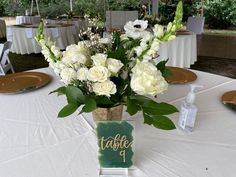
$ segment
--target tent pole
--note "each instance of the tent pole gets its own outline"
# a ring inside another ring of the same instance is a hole
[[[70,0],[70,11],[73,12],[73,5],[72,0]]]
[[[201,16],[204,16],[204,0],[201,0]]]
[[[38,4],[38,0],[36,0],[36,4],[39,17],[40,15],[40,13]]]
[[[30,15],[34,14],[33,13],[33,0],[31,0],[31,8]]]

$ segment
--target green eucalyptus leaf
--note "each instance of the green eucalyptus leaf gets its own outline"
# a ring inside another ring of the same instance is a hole
[[[48,94],[57,93],[58,93],[58,97],[60,95],[64,95],[66,91],[66,87],[64,86],[62,87],[60,87],[53,91]]]
[[[143,113],[144,123],[150,125],[154,124],[153,123],[153,118],[152,117],[148,115]]]
[[[95,102],[94,98],[88,97],[86,97],[85,102],[85,104],[83,108],[82,109],[81,113],[84,112],[91,112],[97,108],[96,101]]]
[[[130,96],[130,99],[135,100],[137,104],[142,105],[149,101],[153,101],[149,98],[141,95],[134,95]]]
[[[75,104],[80,103],[80,104],[84,103],[84,98],[85,98],[82,91],[78,88],[73,86],[67,86],[66,89],[66,94],[68,103],[72,103]]]
[[[61,110],[58,115],[58,117],[63,118],[70,115],[75,112],[80,105],[76,104],[72,104],[71,102],[71,104],[69,103],[68,105],[64,106]]]
[[[170,77],[172,74],[172,72],[166,67],[166,63],[169,61],[167,60],[163,61],[160,62],[156,65],[157,69],[161,71],[163,77],[166,78]]]
[[[110,107],[116,103],[112,101],[107,97],[105,96],[96,96],[95,99],[96,102],[99,107]]]
[[[153,101],[150,101],[146,102],[143,106],[143,112],[149,115],[167,115],[172,114],[176,112],[178,112],[177,108],[172,105],[165,103],[156,103],[156,102],[152,100]]]
[[[141,110],[140,106],[137,104],[136,104],[135,100],[133,100],[128,97],[127,98],[127,103],[126,101],[127,105],[127,111],[131,116],[136,114],[137,112]]]
[[[154,115],[156,116],[149,116],[152,117],[153,121],[153,125],[157,128],[165,130],[172,130],[176,128],[174,124],[168,117],[164,116]]]

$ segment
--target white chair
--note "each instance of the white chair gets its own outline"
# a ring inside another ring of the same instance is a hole
[[[204,32],[204,29],[205,17],[188,17],[186,28],[187,30],[195,33],[196,34],[200,34]]]
[[[14,70],[8,56],[10,48],[12,44],[12,42],[8,41],[6,42],[0,46],[0,76],[6,75],[6,74],[10,69],[13,74],[14,72]]]
[[[123,30],[124,25],[129,21],[133,21],[137,19],[138,19],[138,11],[106,11],[106,30],[110,32],[111,31],[114,29],[118,29]]]

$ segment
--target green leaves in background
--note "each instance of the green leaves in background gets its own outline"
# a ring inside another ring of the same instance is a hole
[[[127,98],[127,111],[130,115],[134,115],[135,114],[139,111],[141,110],[143,113],[144,119],[144,123],[149,124],[147,125],[152,125],[157,128],[165,130],[168,130],[175,129],[175,126],[173,122],[167,117],[165,115],[173,114],[174,113],[179,111],[172,105],[165,103],[158,103],[147,97],[138,95],[134,95]]]

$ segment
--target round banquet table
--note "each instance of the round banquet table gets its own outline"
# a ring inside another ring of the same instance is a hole
[[[39,24],[41,20],[41,17],[39,16],[16,16],[16,23],[17,25],[22,24]]]
[[[71,19],[57,19],[59,20],[55,19],[46,19],[46,22],[50,24],[70,24],[75,25],[77,33],[82,32],[80,31],[85,31],[88,27],[88,21],[87,19],[73,18]]]
[[[0,19],[0,38],[5,38],[6,36],[6,24],[4,20]]]
[[[34,38],[36,36],[37,32],[37,26],[31,25],[27,25],[19,26],[21,25],[11,26],[7,27],[7,40],[12,42],[11,52],[18,54],[23,54],[40,53],[41,51],[41,47],[39,46]],[[53,26],[49,26],[44,28],[44,33],[46,37],[51,37],[49,38],[56,43],[54,44],[62,50],[64,50],[68,45],[75,44],[78,42],[78,36],[76,32],[75,26],[71,25],[55,25]]]
[[[169,59],[167,65],[172,66],[180,67],[185,68],[190,68],[190,65],[194,64],[197,59],[197,49],[196,34],[192,34],[188,35],[179,35],[173,40],[169,42],[161,44],[160,46],[159,53],[159,60],[164,60]]]
[[[77,115],[77,113],[63,119],[57,119],[57,112],[67,103],[63,96],[58,97],[54,94],[48,95],[49,92],[62,85],[59,81],[59,78],[48,68],[37,70],[46,73],[52,76],[52,82],[48,85],[40,89],[30,92],[13,95],[0,95],[0,105],[1,111],[0,122],[0,176],[5,177],[74,177],[98,177],[97,146],[94,128],[91,114],[87,114]],[[196,103],[199,109],[194,132],[189,134],[184,133],[180,130],[163,131],[143,124],[143,120],[139,114],[133,118],[136,124],[135,131],[135,144],[136,148],[135,153],[135,165],[133,169],[129,171],[130,177],[220,177],[225,176],[230,177],[234,177],[236,173],[236,133],[235,129],[236,125],[236,113],[226,108],[220,101],[221,96],[223,93],[236,88],[236,80],[203,72],[193,71],[197,74],[198,78],[194,83],[203,85],[205,87],[197,92],[197,98]],[[159,95],[158,100],[168,102],[180,108],[181,103],[189,89],[188,85],[170,85],[168,90],[165,94]],[[176,124],[179,114],[177,113],[170,117]]]

